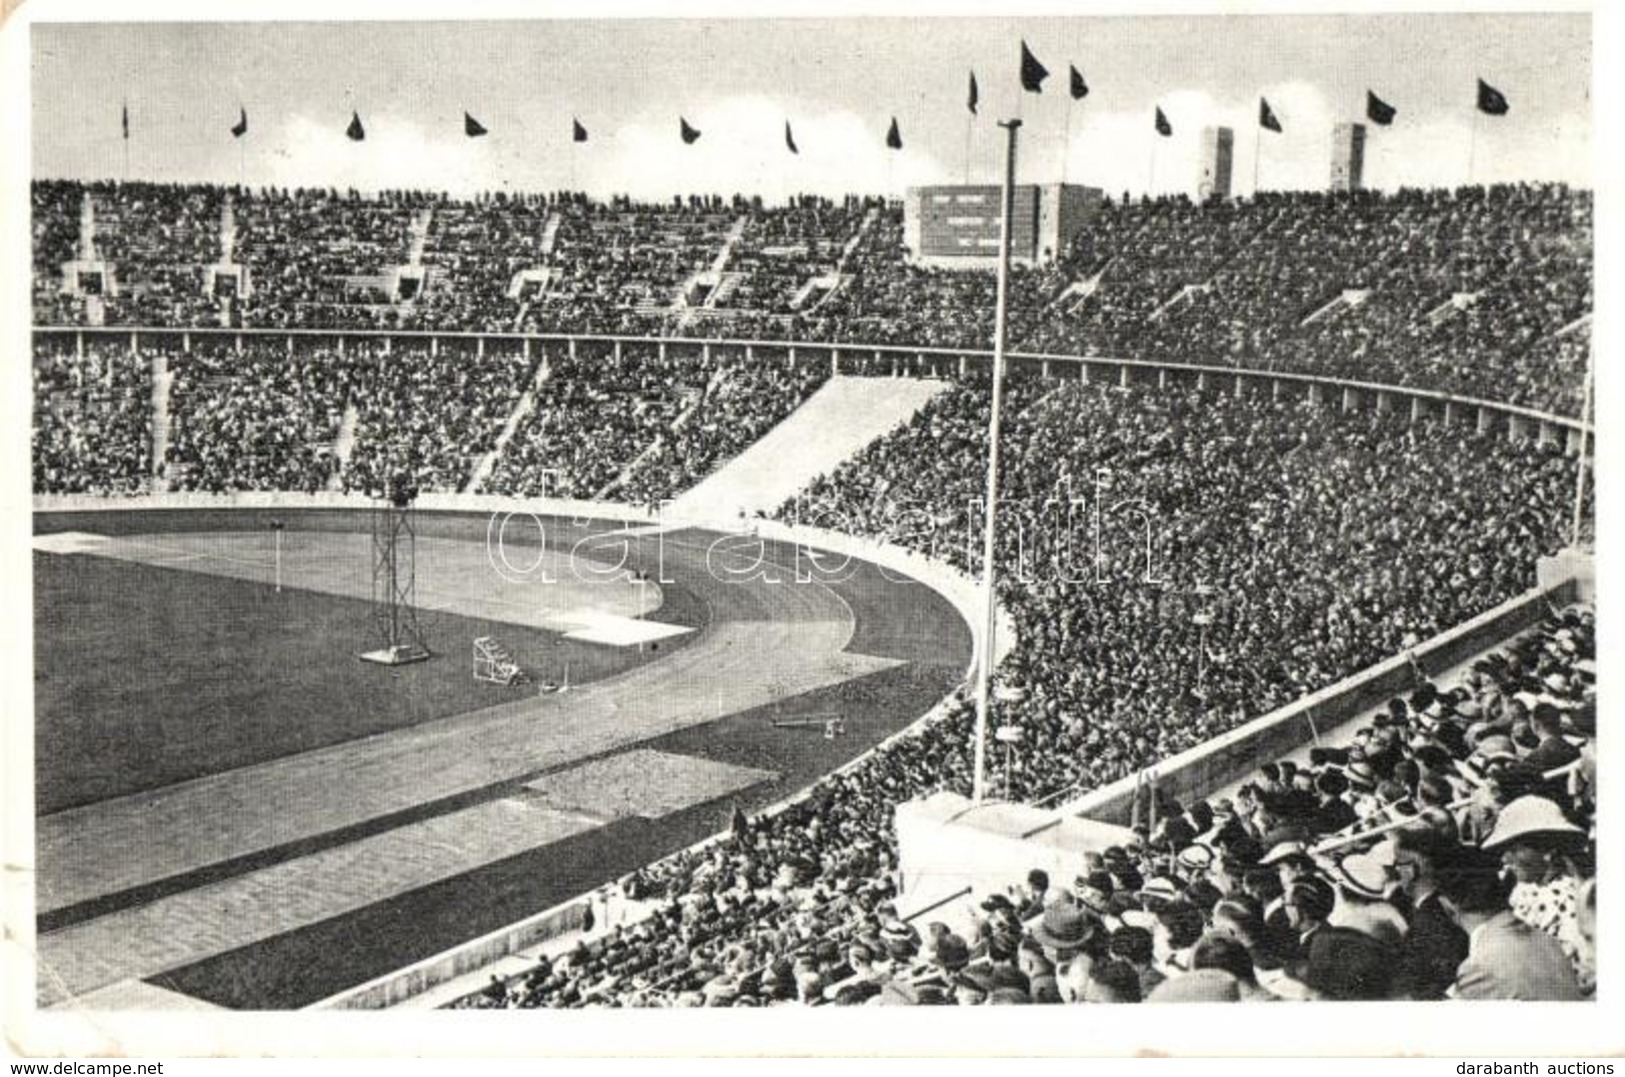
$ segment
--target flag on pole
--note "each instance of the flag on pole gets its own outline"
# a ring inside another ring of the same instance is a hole
[[[799,154],[799,149],[794,139],[790,122],[786,120],[784,132],[786,145],[789,151],[793,154]]]
[[[1493,116],[1503,116],[1509,112],[1510,106],[1506,97],[1499,91],[1480,78],[1477,82],[1477,107],[1480,111]]]
[[[577,143],[584,143],[588,141],[588,131],[579,120],[573,118],[573,141]]]
[[[691,126],[686,120],[686,118],[680,117],[680,134],[683,142],[690,145],[697,141],[701,136],[701,131]]]
[[[898,122],[895,116],[891,120],[890,126],[886,138],[886,145],[891,149],[900,151],[903,147],[903,143]]]
[[[240,106],[240,118],[230,129],[231,133],[234,138],[241,138],[248,132],[248,121],[246,115],[246,109]]]
[[[129,116],[127,102],[121,106],[121,130],[123,139],[128,141],[129,135]]]
[[[979,94],[977,81],[973,70],[969,76],[969,82],[967,102],[967,107],[970,113],[974,114],[978,113]]]
[[[1020,81],[1024,90],[1035,93],[1042,93],[1042,81],[1048,77],[1049,72],[1034,55],[1023,39],[1021,45]]]
[[[1372,92],[1368,90],[1367,101],[1367,115],[1370,121],[1382,126],[1389,126],[1397,114],[1396,108],[1379,98]]]
[[[351,120],[346,130],[346,134],[349,139],[356,142],[363,141],[366,136],[364,127],[357,112],[353,111]]]
[[[487,128],[483,125],[470,114],[465,111],[465,119],[464,128],[466,137],[473,138],[484,137],[488,132]]]
[[[1155,110],[1154,124],[1156,132],[1163,137],[1170,137],[1173,133],[1171,125],[1160,106],[1157,106]]]
[[[1073,65],[1069,65],[1070,87],[1070,94],[1073,100],[1080,100],[1088,95],[1089,89],[1080,71]]]
[[[1260,98],[1259,125],[1263,128],[1278,133],[1283,133],[1283,128],[1266,99],[1262,97]]]

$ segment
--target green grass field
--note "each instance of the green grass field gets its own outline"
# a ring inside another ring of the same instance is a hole
[[[559,678],[567,662],[572,683],[584,683],[623,671],[683,645],[692,634],[665,642],[658,653],[580,643],[547,632],[436,612],[421,618],[434,658],[429,662],[391,669],[361,662],[355,654],[371,646],[370,603],[219,577],[82,555],[34,554],[36,807],[44,814],[501,703],[537,689],[473,682],[470,643],[479,635],[495,635],[523,667],[543,677]],[[666,605],[654,618],[701,628],[704,606],[680,586],[665,589]]]

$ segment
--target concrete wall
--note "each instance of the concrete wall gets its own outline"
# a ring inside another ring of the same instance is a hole
[[[305,1009],[382,1009],[392,1007],[461,975],[487,967],[507,956],[554,937],[581,929],[588,906],[587,901],[576,899],[460,946],[313,1004]]]
[[[1081,869],[1083,853],[1129,842],[1133,834],[1124,827],[1080,817],[1058,818],[1055,812],[1017,804],[987,802],[977,807],[964,796],[943,791],[899,806],[895,815],[902,877],[898,908],[907,917],[929,908],[928,916],[960,931],[970,920],[970,910],[986,894],[1005,891],[1034,868],[1045,869],[1053,881],[1069,883]]]

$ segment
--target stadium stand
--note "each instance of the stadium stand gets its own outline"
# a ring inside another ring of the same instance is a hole
[[[249,271],[248,294],[224,299],[230,324],[269,327],[495,329],[986,347],[991,339],[992,272],[928,270],[906,264],[899,206],[849,198],[839,206],[808,200],[772,210],[746,199],[695,198],[671,204],[597,203],[577,194],[465,201],[412,192],[226,191],[220,188],[38,182],[34,185],[36,322],[46,324],[220,324],[220,300],[182,295],[227,241],[222,204],[232,206],[231,246]],[[1430,388],[1577,415],[1591,292],[1592,196],[1557,184],[1518,184],[1429,191],[1267,194],[1237,201],[1108,200],[1058,266],[1014,273],[1010,306],[1013,344],[1024,350],[1276,369]],[[88,201],[91,242],[142,291],[94,305],[57,288]],[[154,209],[164,226],[132,245],[121,223],[136,205]]]

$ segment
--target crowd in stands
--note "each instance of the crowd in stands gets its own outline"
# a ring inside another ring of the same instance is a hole
[[[314,492],[325,489],[340,465],[333,447],[358,369],[330,342],[311,343],[290,354],[283,341],[249,338],[240,352],[222,341],[202,338],[189,353],[176,349],[168,356],[173,380],[169,399],[170,437],[163,470],[171,489],[218,493],[239,490],[280,490]]]
[[[688,490],[721,465],[754,443],[811,395],[826,379],[829,367],[821,363],[803,362],[793,369],[781,362],[746,362],[737,359],[722,361],[700,402],[668,430],[661,432],[649,450],[637,459],[613,497],[632,504],[657,505]]]
[[[34,185],[36,320],[43,325],[92,319],[85,301],[61,292],[61,263],[73,254],[84,199],[96,205],[93,241],[114,264],[119,294],[96,315],[111,325],[161,317],[165,324],[219,324],[222,300],[186,294],[204,286],[197,266],[230,246],[251,272],[249,294],[224,301],[232,325],[509,330],[801,340],[987,349],[992,339],[993,272],[922,269],[906,261],[901,204],[850,198],[838,204],[805,198],[771,209],[756,200],[697,197],[660,204],[592,201],[579,194],[488,197],[467,201],[410,192],[262,191],[40,181]],[[1392,193],[1268,193],[1246,200],[1108,199],[1055,265],[1013,272],[1009,305],[1011,346],[1024,350],[1278,369],[1407,384],[1577,414],[1592,290],[1592,197],[1561,185],[1518,184]],[[391,292],[389,269],[415,265],[422,285]]]
[[[1156,791],[1135,801],[1129,841],[1080,855],[1070,880],[1036,869],[1007,888],[974,894],[965,913],[900,917],[894,887],[895,856],[884,822],[897,786],[908,784],[907,748],[883,749],[869,766],[826,782],[805,800],[751,821],[738,814],[728,837],[653,865],[624,881],[625,896],[644,902],[647,915],[581,938],[575,947],[461,1000],[461,1007],[975,1005],[1480,999],[1575,1002],[1596,992],[1596,779],[1595,622],[1589,608],[1571,608],[1482,659],[1453,687],[1423,679],[1370,716],[1348,742],[1268,763],[1232,792],[1183,805]]]
[[[89,341],[82,356],[75,353],[71,342],[38,339],[33,348],[33,427],[32,431],[33,491],[46,494],[84,493],[118,495],[145,492],[152,472],[151,397],[150,361],[147,353],[132,354],[125,342]]]
[[[498,435],[528,386],[534,365],[512,341],[499,343],[481,354],[470,340],[446,340],[432,351],[426,341],[417,338],[397,340],[388,355],[373,353],[364,363],[364,372],[353,378],[352,402],[356,410],[356,439],[341,479],[345,488],[380,496],[390,479],[405,470],[422,490],[458,491],[466,487],[478,462],[496,447]]]
[[[1250,201],[1194,206],[1179,199],[1133,204],[1103,215],[1080,238],[1064,270],[1098,285],[1082,302],[1064,302],[1058,316],[1042,318],[1021,345],[1028,350],[1098,353],[1172,361],[1278,369],[1432,388],[1578,414],[1583,371],[1563,362],[1560,332],[1591,311],[1591,200],[1588,194],[1552,184],[1407,191],[1385,196],[1373,192],[1266,194]]]
[[[684,352],[664,358],[634,348],[617,355],[553,355],[539,389],[535,407],[521,422],[484,488],[490,492],[523,496],[595,498],[612,485],[633,462],[700,402],[715,371],[714,364]]]

